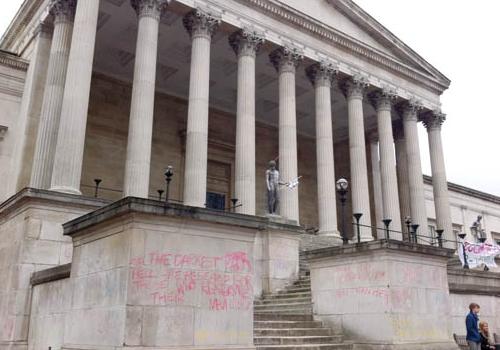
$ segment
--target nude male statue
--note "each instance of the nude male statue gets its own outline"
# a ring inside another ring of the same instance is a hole
[[[267,198],[268,202],[268,214],[276,214],[277,212],[279,197],[278,195],[279,187],[282,183],[280,181],[280,176],[279,172],[276,168],[276,161],[270,161],[268,169],[266,171]]]

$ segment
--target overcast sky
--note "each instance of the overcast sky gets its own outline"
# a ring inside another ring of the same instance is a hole
[[[494,194],[500,195],[500,115],[493,103],[500,100],[500,47],[499,43],[500,25],[497,17],[500,12],[500,0],[479,0],[473,3],[465,0],[356,0],[354,1],[419,54],[443,73],[452,81],[451,86],[442,96],[442,109],[447,115],[447,120],[443,126],[443,138],[448,180],[455,183]],[[3,33],[23,0],[5,0],[0,2],[0,32]],[[424,173],[431,174],[426,130],[420,125],[420,142]]]

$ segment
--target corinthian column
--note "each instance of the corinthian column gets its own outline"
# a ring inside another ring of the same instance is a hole
[[[424,188],[418,135],[417,124],[418,119],[417,114],[421,107],[414,102],[410,102],[403,108],[402,115],[403,123],[407,156],[408,173],[408,177],[410,197],[410,202],[411,218],[412,224],[419,224],[419,234],[425,234],[427,231],[427,218],[424,193]]]
[[[375,222],[377,227],[383,227],[382,220],[384,219],[383,208],[383,202],[381,182],[379,151],[378,133],[372,132],[369,136],[370,151],[372,170],[372,178],[374,198],[375,214]],[[382,233],[382,231],[377,230],[377,233]]]
[[[371,220],[368,179],[365,138],[363,111],[363,99],[364,91],[368,84],[361,78],[355,77],[346,81],[343,87],[347,99],[348,107],[349,149],[350,147],[350,166],[351,186],[352,208],[353,214],[359,213],[363,214],[359,223],[366,226],[371,226]],[[361,227],[360,232],[362,241],[368,241],[373,240],[372,231],[370,227]]]
[[[208,135],[209,88],[210,52],[211,38],[220,21],[209,14],[198,10],[194,10],[186,15],[183,20],[186,29],[190,35],[192,40],[188,114],[186,138],[185,173],[184,186],[184,205],[201,207],[205,206],[206,198],[207,170]]]
[[[337,71],[331,63],[325,62],[310,65],[306,70],[307,75],[315,89],[316,129],[317,180],[318,202],[319,231],[321,235],[330,235],[337,239],[339,245],[342,241],[337,226],[336,203],[335,175],[334,166],[334,147],[332,131],[331,90],[332,83]]]
[[[137,13],[138,19],[138,33],[136,47],[136,52],[131,104],[125,172],[123,197],[130,196],[148,198],[149,190],[150,165],[154,109],[154,103],[159,23],[162,12],[167,8],[168,0],[132,0],[131,4]]]
[[[54,28],[46,80],[39,127],[37,136],[31,176],[30,186],[36,188],[48,189],[50,185],[54,161],[61,110],[63,99],[65,81],[73,27],[73,23],[76,6],[76,0],[54,0],[50,11],[54,19]]]
[[[57,191],[76,194],[81,194],[80,187],[86,126],[89,100],[90,88],[99,6],[99,0],[78,1],[77,6],[68,64],[60,121],[51,185],[51,189]]]
[[[398,180],[398,187],[400,207],[402,231],[406,231],[405,222],[406,217],[411,217],[410,195],[409,190],[408,168],[406,147],[403,129],[403,127],[400,120],[393,125],[395,143],[396,159],[396,168]],[[406,239],[409,233],[407,232]]]
[[[390,227],[397,232],[391,232],[391,238],[402,240],[399,202],[394,143],[392,128],[392,119],[391,115],[392,101],[396,96],[388,91],[383,90],[377,92],[374,97],[374,103],[377,113],[377,119],[379,140],[380,162],[381,183],[383,203],[383,211],[384,219],[392,219]],[[377,225],[381,225],[383,223],[377,223]]]
[[[439,111],[433,111],[424,120],[424,124],[427,128],[430,154],[432,176],[433,192],[435,207],[437,225],[437,229],[443,229],[445,238],[449,240],[455,240],[453,232],[450,208],[447,181],[444,157],[441,134],[441,126],[445,119],[445,115]],[[453,245],[449,245],[451,248]]]
[[[264,41],[262,35],[256,32],[246,29],[242,29],[230,35],[229,42],[238,57],[237,107],[236,126],[236,148],[235,171],[235,198],[238,198],[241,206],[237,208],[237,212],[255,216],[256,199],[255,190],[256,186],[255,171],[255,66],[256,52]]]
[[[282,181],[287,182],[296,180],[298,176],[297,153],[296,114],[296,105],[295,78],[296,68],[303,57],[301,52],[297,48],[282,47],[272,51],[269,57],[272,63],[278,72],[279,76],[279,166]],[[283,189],[280,194],[280,215],[290,220],[294,220],[299,224],[299,202],[298,187]]]
[[[43,104],[43,91],[45,84],[52,37],[52,26],[46,22],[42,22],[36,28],[33,35],[33,50],[31,54],[29,66],[25,76],[24,87],[18,118],[16,122],[20,132],[13,152],[12,165],[9,170],[9,176],[2,185],[8,188],[7,193],[11,195],[29,185],[36,139],[36,134],[39,124],[42,102]]]

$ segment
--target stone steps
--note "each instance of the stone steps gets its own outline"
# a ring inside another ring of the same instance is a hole
[[[268,336],[278,336],[282,337],[291,336],[331,336],[333,332],[328,328],[320,328],[316,327],[310,328],[301,328],[295,327],[297,328],[263,328],[255,330],[255,336],[259,337]]]
[[[352,344],[303,344],[301,345],[273,345],[257,346],[256,349],[261,350],[352,350]]]
[[[292,345],[315,344],[320,344],[339,343],[343,340],[341,336],[312,336],[309,335],[305,336],[254,336],[254,345]]]
[[[311,312],[311,314],[293,314],[271,313],[255,313],[254,311],[254,321],[313,321],[313,317]]]
[[[310,294],[305,296],[298,297],[276,298],[270,298],[266,299],[258,300],[255,301],[254,305],[264,305],[278,303],[296,303],[307,302],[311,303],[312,301]]]
[[[263,295],[262,299],[254,301],[254,343],[257,350],[352,350],[352,344],[343,343],[342,336],[333,330],[323,326],[322,322],[314,320],[310,280],[308,276],[301,270],[299,280],[277,293]]]
[[[284,298],[282,299],[292,298],[307,297],[311,298],[311,294],[310,290],[305,292],[289,293],[281,292],[274,294],[265,294],[263,295],[263,299],[259,300],[259,301],[271,299],[279,299]]]
[[[288,300],[282,301],[284,300],[274,300],[274,302],[267,303],[257,304],[254,305],[254,310],[257,312],[273,309],[299,309],[301,308],[308,309],[312,307],[312,303],[310,299],[307,301],[299,302],[295,302]]]

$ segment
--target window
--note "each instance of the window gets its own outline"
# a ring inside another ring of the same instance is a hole
[[[460,240],[461,239],[457,236],[461,233],[462,233],[462,226],[460,225],[453,224],[452,228],[453,230],[453,236],[455,240],[454,245],[456,249],[458,247],[458,243]]]
[[[496,243],[498,245],[500,245],[500,233],[498,232],[491,231],[491,233],[492,241]]]
[[[221,210],[225,210],[225,208],[226,196],[222,194],[211,192],[207,192],[206,197],[206,208],[213,209]]]
[[[435,231],[435,226],[431,225],[428,225],[428,233],[430,243],[434,245],[435,243],[437,246],[437,235]]]

